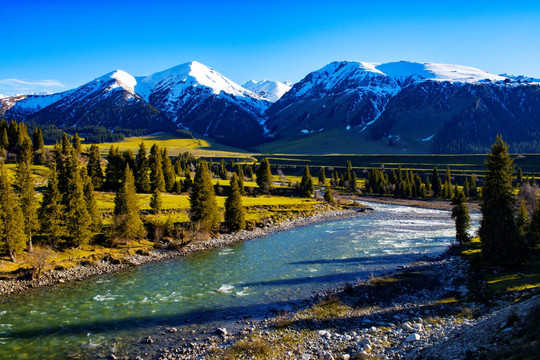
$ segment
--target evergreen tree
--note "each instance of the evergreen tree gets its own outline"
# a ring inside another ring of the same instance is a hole
[[[300,192],[307,197],[311,197],[312,196],[314,192],[314,188],[312,178],[310,174],[309,167],[305,166],[302,178],[299,187]]]
[[[161,212],[162,206],[162,200],[161,193],[158,189],[154,189],[150,201],[150,206],[154,213],[158,214]]]
[[[518,185],[522,184],[523,182],[523,176],[522,169],[520,168],[518,168],[517,172],[517,176],[516,180]]]
[[[114,237],[125,239],[141,238],[144,234],[144,227],[140,217],[138,201],[135,186],[133,174],[128,165],[126,165],[124,172],[123,180],[119,190],[116,194],[114,201],[115,205],[114,212],[114,221],[115,227],[113,233]]]
[[[324,194],[324,200],[329,203],[334,203],[334,200],[331,188],[329,187],[327,187]]]
[[[99,233],[102,229],[102,225],[101,214],[98,207],[97,202],[95,195],[93,183],[93,179],[87,175],[87,172],[85,168],[81,168],[81,179],[83,183],[84,198],[85,198],[87,210],[89,214],[91,221],[90,228],[91,232],[95,233]]]
[[[326,168],[322,167],[319,169],[318,180],[319,184],[321,184],[321,186],[325,186],[326,182],[326,178],[325,169]]]
[[[18,124],[13,120],[11,120],[8,127],[7,131],[8,137],[8,145],[9,143],[8,151],[11,152],[17,152],[18,148],[22,143],[23,142],[19,138]]]
[[[172,191],[172,193],[176,194],[180,194],[182,191],[182,184],[180,180],[176,180],[178,181],[175,181]]]
[[[354,192],[356,192],[357,188],[357,179],[356,172],[354,171],[352,171],[350,183],[350,189]],[[385,185],[381,186],[381,191],[384,195],[384,186]],[[384,181],[383,182],[384,184]]]
[[[236,231],[241,230],[245,228],[245,211],[242,204],[242,199],[240,191],[238,184],[238,177],[236,173],[233,173],[230,182],[230,192],[225,202],[225,223],[230,231]]]
[[[148,160],[147,153],[144,142],[140,143],[137,158],[137,166],[136,187],[138,192],[144,193],[148,193],[151,191],[151,187],[150,180],[148,172],[149,172],[149,165]]]
[[[202,230],[212,230],[216,229],[220,221],[220,216],[217,205],[215,192],[213,187],[211,174],[208,168],[206,161],[200,160],[197,166],[190,196],[190,217],[192,222],[198,224]]]
[[[529,221],[528,217],[526,204],[525,200],[521,200],[516,219],[516,225],[521,236],[525,236],[526,230],[528,226]]]
[[[220,163],[217,169],[217,174],[221,180],[226,180],[227,178],[227,172],[226,165],[224,159],[221,159]]]
[[[62,204],[62,197],[58,189],[58,184],[56,166],[54,162],[50,170],[50,171],[46,189],[43,195],[43,199],[39,211],[39,215],[41,226],[40,228],[42,233],[48,235],[53,243],[59,243],[61,238],[66,235],[66,231],[64,222],[62,218],[64,213],[64,207]]]
[[[468,178],[466,177],[464,182],[463,189],[464,194],[467,199],[470,195],[470,190]]]
[[[438,170],[435,166],[433,170],[431,188],[433,193],[433,197],[437,197],[441,196],[442,188],[442,182],[440,177],[438,174]]]
[[[88,244],[92,236],[92,232],[91,228],[92,224],[92,220],[88,211],[87,204],[84,192],[84,184],[79,170],[77,169],[74,174],[74,176],[70,179],[69,188],[67,195],[66,214],[66,221],[68,236],[71,239],[72,245],[78,247],[82,245]]]
[[[515,200],[513,195],[512,178],[514,167],[513,162],[508,153],[508,146],[499,135],[492,147],[485,164],[487,169],[485,173],[484,182],[482,189],[483,204],[481,205],[482,217],[479,231],[484,259],[491,264],[505,265],[519,262],[518,253],[519,255],[517,232],[514,216],[514,206]]]
[[[82,149],[81,140],[77,132],[75,134],[73,138],[73,149],[77,156],[82,153]]]
[[[170,158],[168,154],[167,148],[164,148],[162,154],[162,160],[163,174],[165,183],[165,187],[167,191],[168,192],[172,192],[176,178],[176,177]]]
[[[35,128],[33,134],[33,149],[35,152],[44,150],[44,142],[42,133],[41,129]]]
[[[151,188],[152,192],[157,189],[158,191],[162,192],[166,191],[165,184],[165,180],[163,174],[163,168],[162,163],[161,152],[157,144],[153,144],[151,148],[149,160],[149,164],[151,172],[150,177]]]
[[[6,152],[9,148],[9,140],[6,127],[5,127],[0,135],[0,150],[6,150]],[[4,154],[0,153],[0,156]]]
[[[253,179],[253,169],[251,165],[247,164],[245,167],[245,175],[251,182]]]
[[[271,190],[272,186],[272,175],[269,162],[266,158],[263,158],[258,166],[256,183],[263,192],[267,193]]]
[[[27,237],[24,231],[24,220],[22,212],[19,206],[19,202],[16,195],[13,190],[9,181],[3,162],[0,160],[0,249],[6,251],[14,263],[16,260],[16,256],[23,251],[26,245]]]
[[[238,180],[239,192],[240,190],[241,195],[245,195],[244,178],[244,173],[243,168],[241,164],[237,164],[236,167],[236,172]]]
[[[90,148],[90,153],[88,162],[87,167],[87,175],[91,178],[92,184],[95,189],[100,189],[103,185],[103,172],[100,164],[101,162],[101,156],[99,148],[97,145],[93,144]]]
[[[122,172],[118,172],[122,174],[123,177],[123,171],[126,164],[128,165],[134,174],[136,173],[137,169],[136,159],[134,154],[132,150],[130,149],[126,149],[122,154],[121,168]]]
[[[111,145],[107,158],[107,165],[105,171],[105,187],[110,190],[114,191],[118,190],[122,180],[123,169],[125,165],[123,157],[120,153],[119,148]]]
[[[193,182],[191,178],[191,174],[190,171],[186,171],[185,176],[185,178],[183,184],[183,188],[185,191],[189,191],[192,188]]]
[[[470,227],[470,217],[465,195],[462,191],[458,191],[456,195],[453,199],[451,203],[453,206],[451,214],[452,218],[455,219],[456,235],[456,239],[459,244],[462,244],[469,241],[469,236],[467,232]]]
[[[29,139],[25,139],[22,145],[16,172],[16,186],[19,192],[20,207],[24,218],[24,231],[28,241],[28,249],[30,253],[32,250],[32,236],[39,226],[37,215],[37,204],[35,188],[35,184],[33,179],[31,170],[33,146]]]

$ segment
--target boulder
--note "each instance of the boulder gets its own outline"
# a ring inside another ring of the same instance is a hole
[[[422,338],[421,337],[418,333],[413,333],[407,337],[405,341],[408,342],[413,342],[418,341]]]

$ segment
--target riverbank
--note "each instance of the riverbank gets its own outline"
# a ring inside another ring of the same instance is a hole
[[[329,210],[323,208],[314,215],[287,219],[273,224],[271,220],[262,227],[230,234],[220,234],[207,240],[192,241],[179,248],[171,249],[165,248],[152,250],[147,253],[131,255],[121,259],[104,259],[91,264],[77,266],[69,269],[59,270],[51,270],[43,274],[39,280],[23,278],[7,279],[0,280],[0,294],[4,299],[9,295],[20,293],[33,288],[56,285],[72,281],[79,281],[87,277],[117,272],[126,268],[186,255],[209,249],[224,247],[236,243],[255,239],[274,233],[298,227],[324,222],[350,218],[361,215],[359,208],[347,209],[335,209]]]
[[[351,198],[360,202],[364,201],[381,203],[386,204],[399,205],[432,209],[443,210],[451,210],[452,206],[449,200],[443,201],[445,200],[419,199],[409,199],[397,198],[389,196],[381,196],[363,195]],[[472,212],[480,212],[480,202],[468,202],[469,210]]]
[[[475,358],[494,359],[501,355],[510,353],[534,355],[539,342],[526,342],[527,336],[534,338],[539,330],[535,330],[540,314],[540,293],[533,290],[484,302],[466,286],[471,279],[471,270],[467,260],[459,255],[459,249],[450,248],[445,254],[433,259],[421,259],[406,266],[397,272],[356,284],[349,285],[337,291],[316,296],[308,305],[303,304],[289,313],[269,314],[267,319],[260,321],[237,320],[244,327],[229,329],[219,328],[212,336],[180,345],[160,349],[156,354],[145,353],[143,358],[160,359],[337,359],[470,359]],[[197,337],[204,337],[206,333],[198,333]],[[511,349],[516,343],[520,349]]]

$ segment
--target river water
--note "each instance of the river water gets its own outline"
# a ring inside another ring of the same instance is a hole
[[[454,224],[447,211],[372,203],[375,212],[351,219],[335,221],[297,228],[225,248],[210,250],[188,256],[128,269],[120,272],[53,287],[33,290],[0,302],[0,359],[32,359],[91,358],[104,356],[112,352],[133,355],[140,349],[142,338],[161,332],[168,327],[177,327],[180,331],[227,319],[234,319],[246,316],[262,316],[272,309],[287,309],[288,304],[308,298],[316,291],[327,290],[393,270],[423,255],[436,255],[444,251],[455,236]]]

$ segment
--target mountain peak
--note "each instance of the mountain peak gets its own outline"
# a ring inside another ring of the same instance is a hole
[[[271,102],[275,102],[281,98],[286,92],[290,90],[291,86],[287,84],[281,82],[264,79],[260,81],[251,80],[242,85],[244,88],[258,95],[262,98],[267,100]]]

